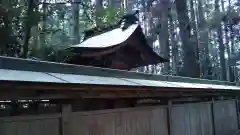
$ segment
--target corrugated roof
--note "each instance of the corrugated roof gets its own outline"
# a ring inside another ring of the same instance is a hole
[[[159,81],[153,80],[139,79],[135,79],[112,77],[103,77],[97,76],[79,75],[70,74],[50,73],[40,72],[26,71],[12,70],[4,69],[0,69],[0,81],[2,80],[17,81],[39,82],[39,83],[43,82],[64,83],[80,84],[95,85],[95,84],[102,85],[109,85],[136,86],[147,86],[161,88],[186,88],[207,89],[211,89],[232,90],[240,90],[240,87],[234,86],[217,85],[207,84],[191,83],[177,82]]]

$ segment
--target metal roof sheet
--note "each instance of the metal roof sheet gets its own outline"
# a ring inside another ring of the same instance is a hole
[[[174,84],[169,83],[171,82],[163,81],[158,81],[152,80],[138,79],[130,79],[124,78],[122,79],[126,80],[139,84],[143,86],[147,86],[158,87],[179,87]]]
[[[0,69],[0,75],[1,73],[0,80],[19,81],[41,82],[45,82],[64,83],[70,83],[87,84],[91,84],[110,85],[121,85],[132,86],[136,86],[139,84],[131,82],[122,79],[109,77],[101,77],[95,76],[79,75],[69,74],[49,73],[40,72],[24,71],[12,70]]]
[[[24,81],[41,82],[49,82],[62,83],[66,83],[66,82],[62,80],[47,74],[42,72],[23,71],[14,70],[0,69],[0,80],[18,81]]]
[[[126,80],[128,80],[132,82],[140,84],[144,86],[162,87],[181,88],[188,88],[205,89],[240,89],[239,87],[232,86],[218,85],[207,84],[195,83],[179,82],[160,81],[153,80],[137,79],[129,79],[123,78]]]
[[[80,75],[68,74],[52,73],[38,72],[26,71],[12,70],[4,69],[0,69],[0,80],[20,81],[41,82],[49,82],[60,83],[87,84],[92,85],[96,84],[101,85],[112,85],[133,86],[145,86],[158,87],[179,88],[190,88],[203,89],[207,89],[236,90],[240,90],[240,87],[235,86],[217,85],[209,84],[191,83],[179,82],[159,81],[154,80],[136,79],[123,78],[111,77],[102,77],[96,76]]]
[[[134,86],[138,86],[138,84],[136,83],[125,80],[119,78],[107,77],[90,76],[85,75],[81,75],[67,74],[52,73],[48,73],[58,78],[64,79],[66,81],[70,83],[88,84],[92,84],[109,85],[121,85]]]
[[[58,73],[65,74],[86,75],[91,76],[112,77],[134,79],[138,79],[143,80],[145,79],[158,81],[177,82],[193,83],[195,84],[197,83],[214,85],[214,84],[218,85],[227,86],[235,86],[235,82],[230,82],[215,80],[211,80],[201,79],[191,78],[176,76],[156,75],[144,73],[135,72],[131,71],[124,71],[118,70],[93,67],[77,65],[59,63],[42,61],[30,60],[23,59],[17,58],[0,56],[0,69],[19,70],[23,71],[44,72]]]
[[[128,39],[131,35],[136,29],[139,25],[140,24],[134,24],[125,30],[122,30],[122,28],[117,28],[107,32],[101,34],[96,36],[94,36],[86,40],[79,44],[70,46],[71,47],[79,47],[96,48],[102,48],[109,47],[115,45],[117,45],[123,42]]]
[[[221,85],[209,84],[193,83],[177,82],[167,82],[176,86],[178,86],[182,88],[190,88],[205,89],[219,89],[224,90],[222,89],[231,90],[240,90],[240,87],[234,86]]]
[[[169,82],[169,83],[177,86],[183,88],[199,88],[206,89],[207,87],[207,85],[200,85],[202,84],[198,85],[200,83],[192,83],[178,82]]]

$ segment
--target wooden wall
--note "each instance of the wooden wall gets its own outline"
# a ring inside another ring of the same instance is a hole
[[[172,135],[213,135],[212,119],[211,110],[211,104],[209,103],[196,103],[192,104],[188,104],[178,105],[174,105],[172,108],[172,116],[171,114],[172,120]]]
[[[236,106],[235,102],[231,101],[225,101],[223,102],[215,102],[214,105],[214,119],[216,135],[225,135],[230,133],[230,132],[235,130],[238,129],[238,120],[237,115]]]
[[[30,116],[12,117],[0,119],[0,135],[60,135],[59,128],[59,121],[61,116],[59,115],[48,115],[44,116]]]
[[[225,135],[238,129],[236,107],[236,103],[233,99],[232,101],[224,101],[200,103],[196,103],[176,105],[161,106],[132,108],[128,109],[122,109],[106,110],[87,112],[71,112],[71,106],[69,105],[64,106],[61,114],[48,115],[42,116],[26,116],[16,117],[0,118],[0,135],[77,135]]]
[[[71,130],[73,131],[72,135],[128,135],[166,135],[168,134],[167,127],[167,118],[166,107],[142,107],[144,108],[128,109],[121,109],[113,111],[101,111],[94,113],[86,113],[88,114],[80,113],[74,113],[73,117],[72,118],[72,123]]]

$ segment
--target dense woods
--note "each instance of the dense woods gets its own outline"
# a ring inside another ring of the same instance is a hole
[[[150,46],[159,54],[170,59],[170,63],[166,63],[157,65],[150,65],[146,67],[141,67],[136,71],[155,74],[176,75],[180,76],[228,81],[238,81],[239,74],[238,63],[240,59],[240,1],[234,0],[0,0],[0,55],[5,56],[28,58],[35,58],[50,61],[61,61],[61,54],[59,50],[73,44],[77,44],[81,42],[84,36],[83,31],[96,26],[101,27],[107,25],[116,23],[123,14],[134,12],[135,9],[140,11],[139,17],[141,24]]]

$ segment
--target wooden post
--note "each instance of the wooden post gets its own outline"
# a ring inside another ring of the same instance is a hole
[[[167,123],[168,135],[171,135],[172,133],[172,101],[170,100],[168,100],[168,104],[167,113]]]
[[[215,104],[214,99],[212,99],[211,106],[211,113],[212,123],[212,127],[213,135],[216,135],[215,122],[215,114],[214,116],[215,112],[214,105]]]
[[[235,102],[236,106],[236,110],[237,120],[238,129],[240,129],[239,116],[239,109],[238,98],[237,96]]]
[[[62,135],[71,135],[71,115],[72,109],[71,104],[62,104],[62,110],[61,125],[61,131]]]

